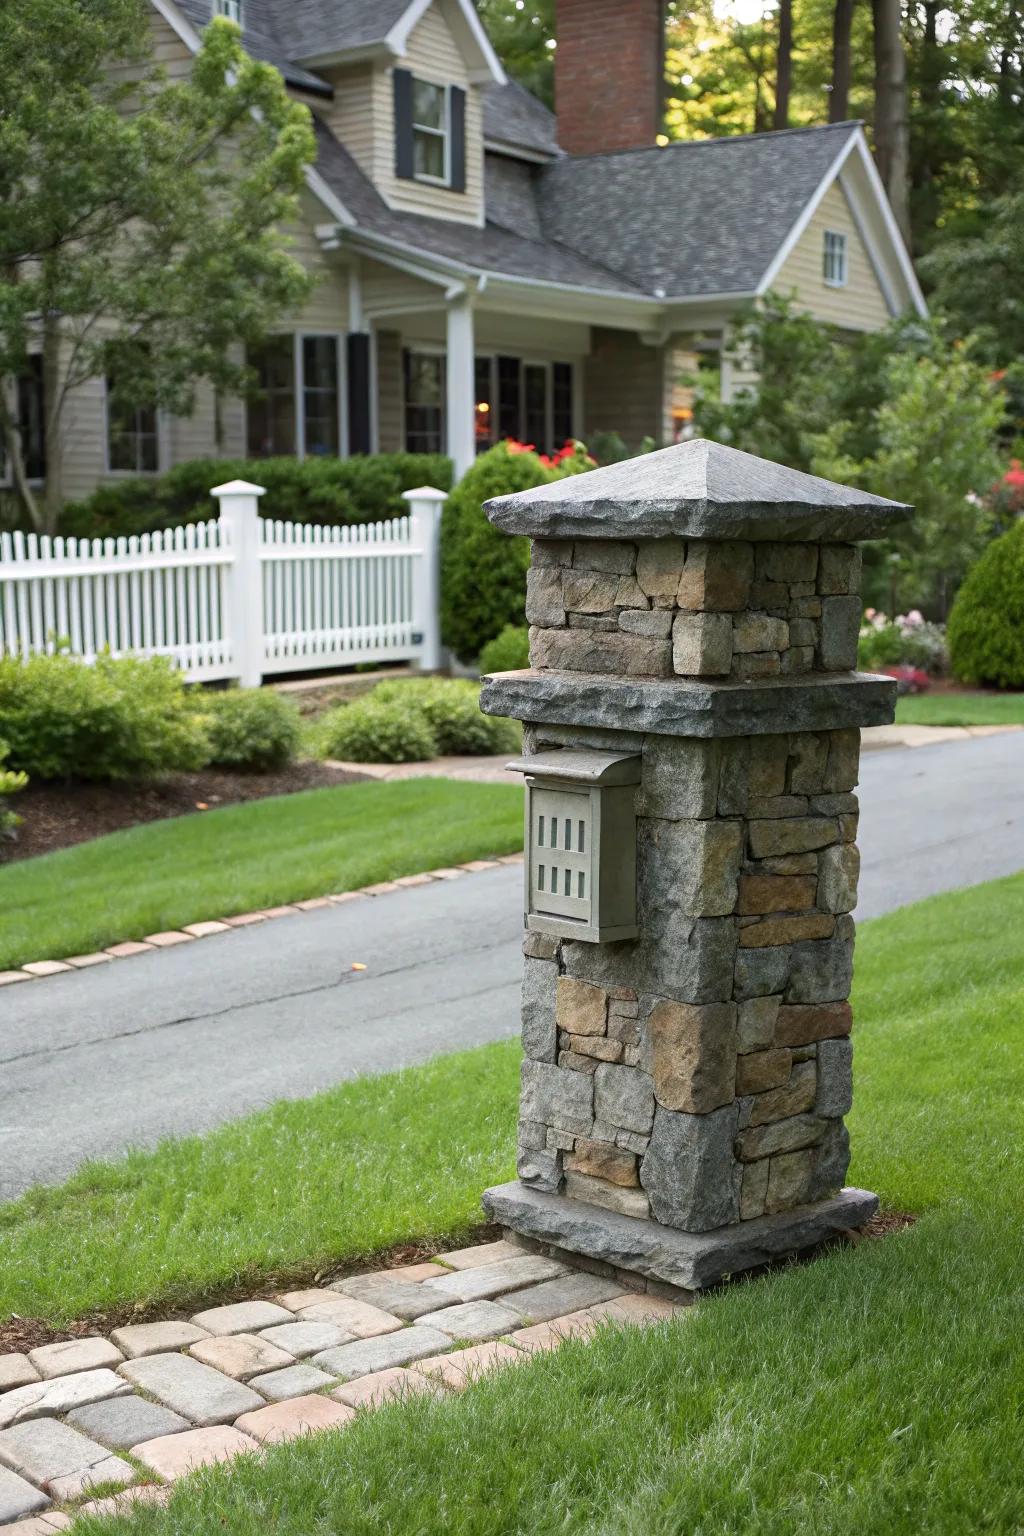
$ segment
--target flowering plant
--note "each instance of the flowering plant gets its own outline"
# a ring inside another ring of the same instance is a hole
[[[579,473],[597,467],[596,460],[591,457],[584,443],[574,439],[568,439],[559,450],[552,454],[538,454],[539,461],[545,468],[558,471],[564,474]],[[505,439],[504,444],[510,454],[537,453],[535,445],[523,443],[513,439]]]
[[[1024,514],[1024,466],[1019,459],[1012,459],[1010,466],[992,488],[987,499],[1001,524]]]
[[[919,610],[915,609],[891,619],[883,612],[868,607],[864,614],[858,648],[858,662],[861,667],[877,670],[887,670],[891,668],[918,668],[932,675],[944,673],[948,664],[944,626],[928,622]]]

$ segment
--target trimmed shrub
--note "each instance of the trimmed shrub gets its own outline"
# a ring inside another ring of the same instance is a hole
[[[506,751],[517,752],[521,742],[518,723],[482,714],[479,705],[479,686],[471,680],[439,679],[399,680],[379,684],[371,696],[377,700],[407,702],[409,706],[420,710],[434,733],[439,755],[495,755]]]
[[[964,683],[985,684],[1008,689],[1024,689],[1024,520],[992,542],[967,575],[957,594],[949,619],[947,633],[953,672]]]
[[[331,457],[279,458],[260,460],[197,460],[178,465],[159,478],[121,481],[101,486],[88,499],[65,506],[61,514],[60,533],[71,536],[98,537],[129,535],[209,519],[217,514],[210,493],[214,486],[239,478],[265,487],[260,512],[267,517],[303,523],[334,525],[354,524],[402,515],[408,510],[401,492],[426,484],[449,490],[453,476],[451,461],[443,455],[398,453],[351,457],[343,460]]]
[[[270,689],[232,690],[205,695],[203,702],[209,746],[209,760],[212,765],[249,772],[265,772],[285,766],[297,755],[301,736],[298,710],[292,702]]]
[[[441,574],[441,624],[443,640],[460,659],[469,662],[478,657],[483,646],[507,626],[524,624],[526,573],[529,562],[529,541],[502,533],[489,523],[481,504],[494,497],[548,483],[561,477],[558,472],[545,468],[536,454],[501,443],[480,456],[450,496],[442,515]]]
[[[487,643],[481,652],[478,665],[481,675],[526,669],[529,665],[529,632],[526,626],[508,625],[492,640]]]
[[[165,658],[148,659],[100,657],[92,666],[66,654],[0,659],[0,717],[9,749],[10,767],[39,779],[119,780],[149,777],[168,770],[196,770],[207,762],[208,748],[204,721],[180,677]]]
[[[4,765],[9,754],[8,744],[0,739],[0,838],[12,832],[23,820],[6,803],[8,798],[26,787],[29,779],[26,774],[5,769]]]
[[[324,719],[321,738],[328,756],[355,762],[411,762],[427,760],[437,755],[437,739],[423,712],[410,701],[398,698],[379,700],[372,693],[332,712]]]

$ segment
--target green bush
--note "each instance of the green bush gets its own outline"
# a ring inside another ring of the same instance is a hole
[[[484,646],[479,659],[479,668],[481,675],[526,669],[529,665],[529,632],[527,627],[510,624]]]
[[[403,762],[424,761],[437,755],[437,739],[425,715],[410,701],[399,698],[379,700],[372,693],[334,711],[324,720],[321,738],[328,756],[355,762]]]
[[[506,751],[515,752],[520,748],[519,726],[514,722],[484,715],[479,708],[479,686],[471,680],[439,679],[399,680],[379,684],[371,696],[377,700],[403,702],[420,711],[434,732],[439,755],[495,755]]]
[[[482,715],[479,706],[479,686],[472,681],[445,679],[398,679],[381,683],[366,696],[331,712],[323,721],[320,738],[328,755],[351,761],[378,762],[422,761],[440,755],[493,755],[520,750],[520,733],[517,723]]]
[[[232,690],[206,695],[203,701],[209,747],[209,760],[212,765],[249,772],[263,772],[282,767],[294,759],[298,751],[301,736],[298,710],[292,702],[270,689]]]
[[[535,453],[511,449],[503,442],[479,457],[447,500],[442,516],[441,567],[441,624],[443,641],[465,662],[476,659],[484,645],[509,625],[523,625],[525,606],[526,573],[529,562],[529,541],[497,531],[488,521],[481,505],[490,498],[552,482],[560,473],[546,468]]]
[[[0,838],[11,832],[21,823],[21,818],[5,804],[7,798],[17,793],[27,786],[28,778],[26,774],[5,769],[4,765],[9,754],[9,745],[0,739]]]
[[[947,633],[953,672],[964,683],[1024,689],[1024,520],[992,543],[968,573],[958,593],[950,615]]]
[[[159,478],[120,481],[101,486],[88,499],[64,506],[59,531],[68,536],[91,537],[128,535],[212,518],[217,509],[209,494],[213,487],[237,478],[265,487],[260,509],[264,516],[296,522],[334,525],[355,524],[400,515],[408,511],[401,492],[426,484],[448,491],[452,483],[452,462],[443,455],[397,453],[339,458],[325,457],[254,460],[195,460],[176,466]]]
[[[891,621],[883,614],[869,610],[858,640],[858,666],[867,671],[901,665],[915,667],[936,676],[946,672],[948,661],[945,626],[925,621],[918,611]]]
[[[149,777],[164,771],[198,769],[207,761],[208,747],[204,721],[182,681],[165,658],[141,659],[100,657],[92,666],[66,654],[0,659],[0,717],[9,749],[10,767],[39,779],[118,780]]]

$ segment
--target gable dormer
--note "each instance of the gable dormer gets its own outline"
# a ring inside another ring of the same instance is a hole
[[[335,94],[321,114],[390,206],[397,210],[477,225],[484,224],[483,86],[505,78],[469,0],[432,0],[409,5],[383,38],[302,58],[301,63],[329,82]]]

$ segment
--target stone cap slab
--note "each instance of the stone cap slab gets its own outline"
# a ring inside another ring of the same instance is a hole
[[[885,537],[913,511],[910,506],[800,472],[716,442],[698,438],[616,464],[488,501],[484,506],[491,523],[509,533],[544,539],[651,539],[676,536],[715,540],[759,540],[848,541]]]
[[[832,1198],[772,1215],[740,1222],[700,1234],[688,1233],[641,1218],[625,1215],[560,1195],[541,1192],[515,1181],[483,1192],[483,1207],[491,1220],[523,1236],[662,1281],[682,1289],[699,1290],[715,1284],[723,1278],[817,1244],[835,1233],[859,1227],[875,1214],[879,1203],[876,1194],[848,1187]]]
[[[830,730],[892,723],[898,686],[893,678],[860,673],[774,678],[755,682],[632,678],[610,675],[524,670],[485,677],[479,704],[484,713],[542,724],[574,725],[668,736],[708,738]]]
[[[561,749],[556,751],[538,753],[526,758],[518,759],[507,764],[508,771],[550,779],[564,779],[578,785],[583,784],[592,786],[627,785],[639,783],[641,775],[640,757],[636,754],[627,754]]]

